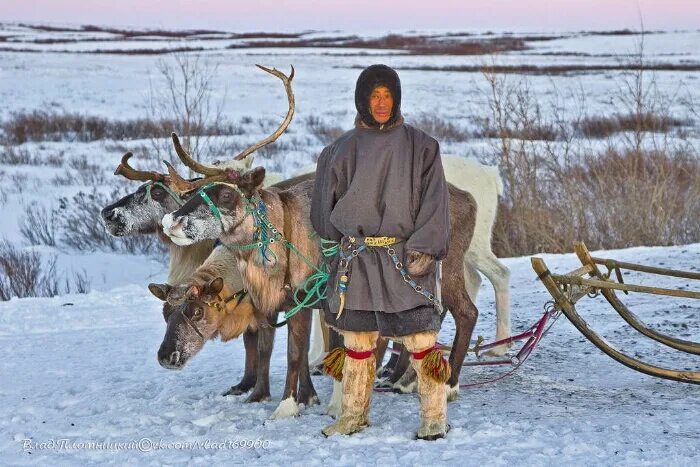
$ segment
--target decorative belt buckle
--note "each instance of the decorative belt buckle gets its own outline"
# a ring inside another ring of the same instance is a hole
[[[379,247],[391,245],[396,243],[396,237],[391,237],[384,236],[380,237],[369,237],[365,238],[365,245],[372,247]]]

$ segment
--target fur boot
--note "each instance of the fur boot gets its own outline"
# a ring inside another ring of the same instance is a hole
[[[417,374],[417,387],[420,400],[420,410],[421,418],[420,427],[416,435],[416,439],[433,440],[445,437],[449,429],[447,422],[447,403],[445,383],[436,379],[429,366],[424,364],[423,358],[429,354],[436,341],[434,332],[425,332],[405,337],[403,341],[408,350],[412,352],[411,363]]]
[[[369,425],[368,416],[370,401],[374,385],[376,359],[373,351],[377,337],[377,332],[343,332],[347,348],[343,369],[343,390],[341,415],[337,422],[323,429],[322,432],[326,437],[335,434],[343,434],[347,435],[361,431]]]

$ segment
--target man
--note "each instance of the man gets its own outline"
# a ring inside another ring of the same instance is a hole
[[[337,422],[322,431],[327,436],[337,433],[350,434],[361,430],[368,425],[368,413],[375,373],[375,348],[378,334],[402,342],[412,354],[411,361],[417,372],[421,409],[421,425],[416,437],[423,439],[438,439],[447,434],[445,381],[449,376],[449,368],[435,344],[440,325],[439,308],[432,297],[436,290],[435,263],[447,256],[449,232],[448,190],[436,140],[425,133],[404,123],[400,110],[401,88],[397,72],[384,65],[371,65],[359,75],[355,93],[355,104],[358,112],[354,128],[323,150],[317,164],[316,180],[310,215],[315,230],[324,239],[339,242],[340,252],[330,260],[329,296],[325,306],[326,321],[343,335],[346,349],[334,362],[342,369],[343,395],[341,416]]]

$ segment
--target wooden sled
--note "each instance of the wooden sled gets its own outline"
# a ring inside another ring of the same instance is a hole
[[[554,299],[554,307],[562,312],[583,335],[601,350],[615,360],[632,369],[652,376],[689,383],[700,384],[700,371],[682,371],[655,366],[636,359],[614,348],[598,335],[578,313],[575,306],[577,301],[586,296],[601,293],[611,305],[629,325],[642,334],[658,342],[676,350],[700,356],[700,343],[675,338],[661,333],[647,326],[621,302],[615,291],[619,290],[624,293],[635,292],[694,299],[700,299],[700,292],[694,291],[643,286],[623,283],[621,269],[700,281],[700,273],[688,272],[647,266],[594,257],[589,252],[583,243],[576,243],[575,251],[583,266],[565,275],[558,275],[551,273],[542,259],[535,257],[531,259],[533,268],[542,282]],[[602,273],[598,265],[606,267],[607,271]],[[615,279],[610,277],[615,273]]]

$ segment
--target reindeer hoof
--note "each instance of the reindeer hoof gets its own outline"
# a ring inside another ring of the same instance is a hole
[[[291,417],[299,415],[299,407],[297,403],[293,397],[288,397],[280,402],[280,403],[273,413],[270,418],[272,420]]]
[[[381,378],[383,379],[378,379],[375,383],[375,388],[383,389],[388,388],[392,388],[394,383],[393,383],[387,378]]]
[[[497,357],[504,356],[507,352],[511,346],[512,345],[503,344],[505,345],[500,345],[491,349],[486,352],[485,353],[486,356],[492,356]]]
[[[406,394],[415,392],[417,387],[417,383],[415,379],[412,379],[404,385],[401,380],[393,384],[392,388],[392,392],[397,393]]]
[[[244,402],[249,403],[262,402],[270,400],[271,397],[268,390],[268,392],[259,391],[259,392],[254,391],[254,392],[249,395]]]
[[[379,379],[389,378],[393,372],[393,369],[385,366],[381,366],[377,371],[375,376]]]
[[[313,394],[303,395],[298,395],[297,400],[298,404],[304,404],[305,407],[309,407],[315,405],[319,405],[320,401],[316,394],[312,393]]]
[[[241,395],[247,393],[253,387],[247,384],[240,383],[234,386],[233,386],[222,395],[224,396],[237,395]]]
[[[459,387],[459,383],[458,383],[451,387],[448,383],[446,386],[446,391],[447,401],[450,402],[454,401],[458,399],[459,395],[460,388]]]

